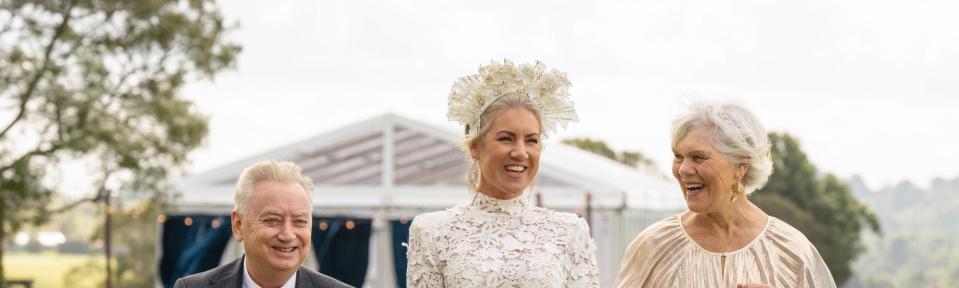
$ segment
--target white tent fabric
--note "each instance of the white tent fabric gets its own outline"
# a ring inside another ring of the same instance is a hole
[[[181,209],[190,209],[229,211],[232,207],[233,184],[243,169],[254,162],[267,159],[297,162],[317,184],[315,201],[316,208],[445,208],[460,202],[468,196],[463,183],[466,169],[462,154],[457,148],[462,137],[457,133],[393,114],[387,114],[296,143],[243,159],[185,179],[177,187],[184,192],[178,202]],[[673,209],[684,205],[681,196],[668,180],[621,164],[603,157],[560,143],[548,143],[542,154],[537,186],[547,200],[547,207],[572,208],[581,205],[581,200],[568,197],[589,192],[593,194],[593,207],[600,209]]]
[[[460,133],[393,114],[386,114],[241,160],[184,179],[176,185],[182,194],[176,203],[177,213],[229,213],[233,207],[233,189],[237,178],[245,167],[262,160],[281,160],[297,162],[316,183],[314,198],[315,214],[370,218],[384,220],[415,216],[419,213],[447,208],[471,199],[464,184],[466,169],[464,155],[458,147],[462,138]],[[669,180],[619,163],[565,144],[548,142],[542,153],[535,189],[541,196],[543,206],[558,210],[584,212],[586,195],[590,193],[594,235],[600,248],[599,257],[604,287],[609,286],[625,246],[636,233],[653,221],[680,210],[685,206],[680,194]],[[387,258],[375,259],[370,283],[376,287],[389,287],[394,279]],[[374,250],[387,247],[384,243],[372,245]],[[389,234],[374,232],[375,237]]]

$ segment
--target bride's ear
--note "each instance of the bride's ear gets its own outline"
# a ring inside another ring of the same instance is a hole
[[[479,141],[472,142],[474,143],[469,144],[469,147],[471,159],[475,160],[479,160],[479,154],[480,154],[478,150],[479,148]]]

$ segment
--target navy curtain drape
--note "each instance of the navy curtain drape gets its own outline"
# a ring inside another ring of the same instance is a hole
[[[168,216],[163,223],[162,238],[162,254],[160,258],[159,272],[161,281],[165,287],[173,287],[176,280],[182,277],[201,272],[217,267],[227,243],[231,239],[232,235],[230,218],[226,216],[198,215],[185,215],[181,216]]]
[[[369,247],[371,232],[371,219],[362,219],[335,217],[314,217],[313,222],[312,241],[313,249],[319,264],[320,272],[355,287],[362,287],[365,280],[369,259]]]
[[[407,259],[406,256],[407,248],[403,243],[408,243],[409,231],[411,220],[403,219],[398,220],[391,220],[390,222],[393,256],[397,287],[406,288]]]

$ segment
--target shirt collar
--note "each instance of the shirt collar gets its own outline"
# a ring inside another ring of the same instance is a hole
[[[243,265],[244,269],[243,288],[262,288],[254,282],[251,277],[249,273],[247,262],[247,258],[245,256]],[[297,275],[296,271],[280,288],[295,288],[296,279]]]

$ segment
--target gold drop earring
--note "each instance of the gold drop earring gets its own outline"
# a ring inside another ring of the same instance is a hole
[[[735,202],[738,198],[739,194],[743,194],[744,190],[744,186],[737,180],[735,184],[732,185],[731,189],[733,193],[733,194],[730,199],[730,203],[731,203]]]

